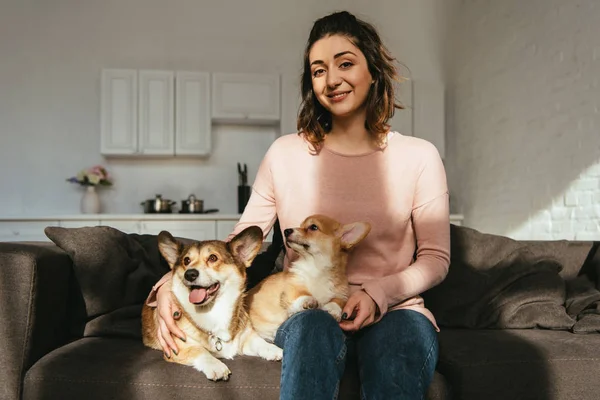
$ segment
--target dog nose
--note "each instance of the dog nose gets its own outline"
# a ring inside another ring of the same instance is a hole
[[[192,282],[197,278],[199,274],[198,270],[194,269],[190,269],[185,272],[184,277],[187,281]]]
[[[285,237],[288,237],[293,231],[293,229],[289,228],[287,229],[285,229],[284,232]]]

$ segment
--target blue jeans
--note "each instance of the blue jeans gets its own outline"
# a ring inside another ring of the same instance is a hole
[[[375,399],[422,399],[432,379],[438,357],[438,344],[437,333],[429,320],[423,314],[410,310],[400,310],[389,312],[377,323],[352,334],[346,334],[329,314],[321,310],[307,310],[294,315],[279,328],[274,342],[283,349],[280,396],[281,400],[322,399],[332,400],[337,398],[340,381],[344,373],[347,357],[357,357],[361,387],[361,398],[370,400]]]

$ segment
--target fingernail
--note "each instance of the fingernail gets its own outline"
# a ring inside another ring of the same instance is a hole
[[[182,337],[179,337],[180,340],[184,342],[186,342],[186,339]]]
[[[341,317],[343,320],[347,319],[347,313],[344,312]]]
[[[166,357],[170,359],[170,355],[168,353],[164,352],[165,357]]]
[[[180,314],[180,313],[179,311],[175,311],[173,314],[174,319],[175,318],[179,318]]]
[[[177,357],[178,353],[178,352],[174,350],[173,349],[173,352]]]

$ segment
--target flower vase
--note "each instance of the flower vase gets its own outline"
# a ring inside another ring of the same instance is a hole
[[[84,214],[96,214],[100,212],[100,200],[97,192],[95,186],[87,186],[81,200],[81,212]]]

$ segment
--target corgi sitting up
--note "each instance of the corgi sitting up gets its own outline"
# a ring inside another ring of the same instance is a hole
[[[365,222],[357,222],[344,225],[333,219],[323,215],[314,215],[305,219],[300,227],[284,229],[285,244],[297,253],[298,258],[291,263],[288,269],[269,276],[249,291],[246,299],[249,306],[250,319],[256,331],[268,341],[273,341],[278,328],[292,315],[303,310],[318,308],[325,310],[339,322],[349,294],[349,288],[346,273],[347,258],[350,250],[368,235],[372,226]]]
[[[216,240],[197,242],[186,245],[174,239],[168,231],[162,231],[158,236],[158,245],[160,252],[168,263],[172,271],[172,294],[183,315],[175,323],[186,333],[186,341],[179,344],[179,352],[165,360],[191,366],[202,372],[211,380],[228,380],[231,373],[229,369],[219,358],[231,359],[237,355],[259,356],[267,360],[282,360],[282,350],[273,344],[267,342],[256,333],[252,327],[244,300],[245,294],[246,269],[260,250],[263,238],[262,230],[256,226],[251,226],[239,233],[228,243]],[[156,349],[162,349],[157,338],[157,309],[145,305],[142,311],[142,337],[144,345]]]

